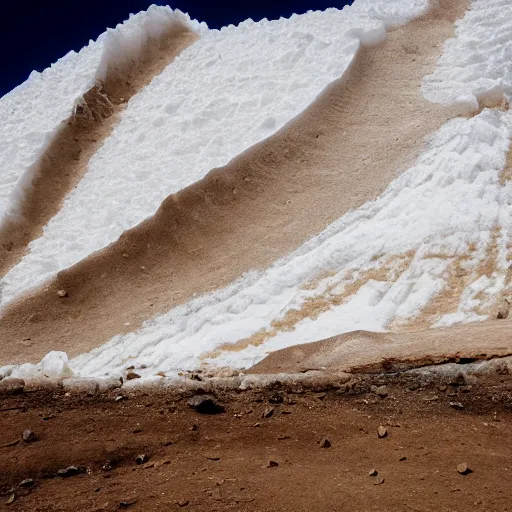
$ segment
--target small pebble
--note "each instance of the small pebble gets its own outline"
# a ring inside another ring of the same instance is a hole
[[[378,429],[377,434],[378,432],[378,437],[382,439],[383,438],[387,437],[388,433],[387,428],[383,426],[379,426]]]

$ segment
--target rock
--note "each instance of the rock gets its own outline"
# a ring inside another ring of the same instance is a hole
[[[379,438],[383,438],[387,437],[388,433],[387,428],[383,426],[379,426],[377,431],[378,435]]]
[[[262,416],[262,418],[269,418],[273,415],[275,408],[273,407],[268,407],[263,411]]]
[[[73,465],[63,469],[59,469],[57,472],[57,475],[63,477],[69,477],[74,476],[80,473],[81,471],[79,467]]]
[[[68,294],[66,290],[60,289],[62,290],[58,290],[57,294],[59,298],[64,298],[68,297]]]
[[[453,387],[458,387],[462,386],[467,385],[466,379],[464,375],[460,372],[455,378],[451,379],[449,383],[448,384]]]
[[[127,397],[122,395],[117,396],[114,400],[115,402],[119,402],[127,399]]]
[[[460,410],[465,408],[464,407],[462,403],[458,402],[449,402],[450,407]]]
[[[379,476],[378,476],[374,482],[374,485],[380,485],[384,483],[385,481],[383,477]]]
[[[18,394],[23,392],[25,386],[25,382],[23,379],[13,378],[7,377],[0,381],[0,394],[10,394],[8,395]]]
[[[10,496],[9,497],[6,501],[7,506],[8,505],[12,504],[15,500],[16,499],[16,495],[15,492],[11,492]]]
[[[137,433],[141,433],[144,431],[140,428],[136,428],[132,430],[132,433],[137,434]]]
[[[376,388],[375,387],[374,393],[377,395],[381,398],[385,398],[387,397],[389,393],[387,387],[385,386],[380,386]]]
[[[141,454],[136,457],[135,462],[137,465],[141,465],[145,463],[149,460],[149,458],[147,454]]]
[[[496,318],[499,319],[506,319],[509,315],[510,307],[510,303],[508,299],[503,299],[503,300],[498,309],[497,315]]]
[[[181,500],[178,502],[178,506],[181,507],[185,507],[190,503],[189,500]]]
[[[196,410],[198,413],[212,415],[226,412],[225,411],[225,407],[220,404],[217,401],[212,395],[197,395],[188,400],[187,405]]]
[[[126,379],[128,380],[132,380],[141,378],[142,377],[138,374],[132,371],[131,371],[126,375]]]
[[[27,443],[29,443],[34,442],[38,440],[38,438],[37,434],[29,429],[27,429],[23,431],[22,436],[22,440]]]
[[[319,442],[321,448],[330,448],[331,446],[331,442],[326,437]]]
[[[22,487],[30,487],[34,485],[34,480],[30,478],[28,478],[21,481],[19,485]]]
[[[268,400],[271,403],[278,404],[282,404],[284,401],[284,397],[282,392],[275,392],[271,394],[270,393]]]
[[[123,508],[128,508],[138,502],[137,501],[136,499],[135,499],[131,499],[133,500],[124,500],[120,502],[119,507],[120,508],[125,509]]]
[[[370,470],[369,475],[370,476],[376,476],[378,475],[378,471],[374,468]]]
[[[457,466],[457,472],[462,475],[466,475],[472,472],[472,471],[466,462],[462,462],[464,463],[459,463]]]
[[[279,463],[277,461],[273,460],[269,460],[268,464],[267,462],[267,467],[269,468],[274,467],[278,467],[279,465]]]
[[[220,456],[214,455],[206,455],[205,458],[212,461],[218,461],[220,460]]]

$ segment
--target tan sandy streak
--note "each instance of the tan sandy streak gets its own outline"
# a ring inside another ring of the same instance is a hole
[[[329,86],[305,111],[273,136],[249,149],[223,168],[211,171],[204,179],[167,198],[153,218],[126,232],[116,243],[65,271],[41,288],[8,307],[0,320],[1,362],[37,361],[50,350],[64,350],[72,356],[91,350],[116,334],[135,330],[144,321],[187,301],[195,294],[201,294],[228,284],[252,268],[265,269],[279,257],[289,253],[342,215],[378,197],[395,177],[411,165],[422,149],[425,136],[435,131],[458,112],[425,101],[420,90],[424,75],[433,71],[445,40],[454,34],[454,22],[466,12],[467,0],[445,0],[441,8],[390,33],[385,42],[376,47],[360,49],[347,75]],[[60,289],[68,290],[69,298],[61,301],[56,292]]]
[[[376,371],[394,371],[454,361],[458,359],[483,360],[512,355],[512,323],[506,320],[496,320],[473,324],[468,324],[451,327],[416,331],[385,333],[376,333],[364,331],[355,331],[317,342],[294,346],[274,352],[246,373],[296,373],[313,369],[323,369],[334,372],[345,371],[359,372]]]

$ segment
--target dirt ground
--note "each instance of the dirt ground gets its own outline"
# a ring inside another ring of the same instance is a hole
[[[198,511],[465,511],[469,510],[512,511],[512,446],[509,441],[512,430],[512,380],[509,375],[495,375],[475,384],[458,379],[442,383],[422,385],[402,377],[361,377],[344,389],[323,391],[283,390],[232,392],[216,397],[227,410],[215,415],[200,414],[187,405],[187,395],[131,393],[119,389],[100,396],[67,395],[62,391],[38,391],[0,397],[0,509],[19,511],[111,511],[122,509],[137,511],[191,510]],[[32,430],[39,439],[28,443],[19,439],[26,428]],[[57,476],[57,471],[75,465],[79,473],[70,477]],[[460,475],[456,466],[466,462],[471,472]],[[26,478],[34,479],[33,486],[23,487],[19,484]],[[379,439],[378,427],[385,427],[388,435]],[[144,454],[148,460],[137,465],[137,457]],[[327,438],[332,446],[321,447],[323,438]]]

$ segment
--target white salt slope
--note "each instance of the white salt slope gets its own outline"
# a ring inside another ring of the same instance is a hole
[[[99,82],[126,62],[137,60],[143,48],[149,41],[173,30],[186,26],[198,31],[206,31],[206,26],[191,21],[187,15],[166,7],[151,6],[148,11],[133,15],[126,22],[108,30],[78,53],[72,51],[41,73],[33,72],[27,81],[0,99],[0,117],[2,121],[0,132],[0,226],[12,216],[19,216],[19,201],[30,184],[38,167],[38,161],[63,124],[72,114],[76,105],[80,103],[84,94]]]
[[[278,262],[262,275],[251,274],[227,288],[194,300],[146,323],[139,331],[114,338],[105,345],[70,361],[74,370],[85,377],[119,373],[130,364],[136,364],[137,372],[150,377],[160,370],[172,374],[178,370],[198,368],[206,354],[226,343],[233,343],[251,336],[261,330],[274,331],[272,321],[282,320],[287,312],[312,301],[332,303],[332,307],[315,319],[307,318],[277,329],[263,344],[235,351],[225,350],[208,362],[221,366],[247,367],[262,359],[268,351],[303,342],[308,342],[356,329],[384,330],[390,322],[413,317],[449,284],[450,267],[458,260],[470,286],[459,307],[458,320],[467,321],[481,318],[474,310],[492,299],[503,286],[507,270],[506,247],[511,227],[512,183],[500,186],[499,175],[504,166],[512,127],[512,114],[486,110],[472,119],[461,118],[450,121],[431,137],[426,150],[418,159],[416,165],[392,182],[380,198],[344,216],[292,254]],[[498,253],[495,273],[486,281],[483,295],[478,265],[485,259],[497,227],[501,228],[496,238]],[[381,269],[354,294],[344,298],[344,292],[370,271]],[[453,320],[445,317],[445,324]]]
[[[512,101],[512,2],[508,0],[473,0],[470,9],[458,23],[455,37],[447,41],[442,55],[433,74],[426,77],[423,86],[423,94],[430,101],[445,104],[457,102],[467,103],[475,109],[478,105],[478,100],[497,101],[505,95]]]
[[[154,213],[165,197],[200,179],[211,169],[225,164],[242,151],[273,133],[308,106],[328,84],[342,76],[362,41],[369,44],[383,40],[386,28],[405,22],[427,10],[428,1],[356,0],[352,7],[310,13],[287,20],[253,22],[249,20],[236,27],[231,26],[218,31],[210,31],[185,51],[143,91],[131,99],[119,125],[90,162],[87,174],[66,200],[62,209],[45,228],[43,237],[31,243],[29,254],[2,280],[3,294],[0,304],[4,305],[19,293],[35,285],[117,239],[123,232]]]

